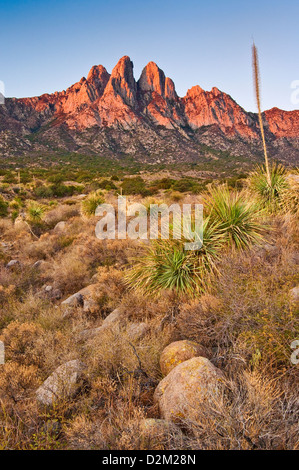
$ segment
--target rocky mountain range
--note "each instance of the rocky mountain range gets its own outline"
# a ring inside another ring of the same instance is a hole
[[[179,97],[176,92],[174,82],[153,62],[148,63],[137,82],[134,77],[132,60],[127,56],[123,56],[118,62],[110,75],[102,65],[93,66],[87,76],[64,91],[28,98],[6,98],[4,104],[0,106],[0,156],[7,159],[16,156],[61,152],[69,152],[120,159],[125,156],[148,163],[195,162],[222,151],[232,156],[256,159],[261,157],[261,141],[257,115],[246,111],[227,94],[214,87],[211,91],[205,91],[199,86],[192,87],[184,97]],[[287,111],[274,108],[263,113],[266,137],[270,156],[283,162],[294,164],[299,161],[299,110]]]

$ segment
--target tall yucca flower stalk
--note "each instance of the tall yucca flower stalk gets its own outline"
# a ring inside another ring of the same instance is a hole
[[[257,103],[258,111],[259,123],[261,132],[265,161],[265,166],[268,184],[271,185],[271,179],[268,158],[266,144],[263,125],[261,109],[260,90],[260,79],[259,70],[258,55],[257,48],[253,42],[252,51],[253,68],[254,78],[255,94]]]

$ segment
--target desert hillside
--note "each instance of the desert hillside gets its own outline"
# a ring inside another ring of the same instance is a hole
[[[116,450],[277,449],[298,449],[298,365],[292,343],[298,339],[299,265],[298,212],[298,172],[277,166],[270,169],[274,192],[266,192],[264,169],[227,180],[145,174],[125,174],[121,171],[102,177],[83,169],[68,173],[66,168],[11,170],[1,170],[0,231],[0,339],[5,348],[5,361],[0,366],[0,449],[112,449]],[[97,205],[107,203],[117,208],[118,194],[126,196],[128,203],[141,202],[149,215],[152,204],[204,204],[204,245],[200,251],[184,251],[183,240],[98,239],[95,234]],[[173,98],[173,89],[160,72],[161,82],[153,78],[152,83]],[[148,87],[148,77],[157,72],[152,64],[141,76],[141,86]],[[91,71],[92,77],[98,77],[100,68]],[[109,76],[101,69],[107,83]],[[87,87],[85,80],[79,87]]]

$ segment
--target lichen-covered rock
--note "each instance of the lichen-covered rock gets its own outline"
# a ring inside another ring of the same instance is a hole
[[[165,376],[173,369],[178,365],[183,362],[197,356],[201,356],[205,357],[205,351],[203,347],[197,343],[192,341],[186,340],[177,341],[170,344],[164,349],[160,357],[160,367],[162,372]]]
[[[62,365],[55,370],[36,391],[36,398],[39,403],[43,405],[52,406],[57,399],[69,398],[77,391],[78,384],[85,366],[78,360],[72,360]]]
[[[174,421],[174,422],[185,419],[193,419],[196,415],[196,411],[200,404],[208,404],[210,399],[217,399],[224,385],[224,378],[222,372],[211,363],[207,358],[201,357],[195,357],[176,366],[159,384],[155,391],[154,398],[155,402],[158,403],[161,415],[164,419]]]

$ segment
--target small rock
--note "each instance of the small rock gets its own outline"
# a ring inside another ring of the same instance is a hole
[[[106,317],[102,324],[102,327],[109,327],[118,323],[122,321],[123,315],[120,309],[118,308],[117,308]]]
[[[160,382],[155,391],[154,396],[154,401],[158,404],[161,415],[164,419],[176,422],[185,419],[196,419],[196,413],[199,403],[209,404],[209,399],[217,399],[224,384],[224,377],[220,370],[213,365],[207,358],[201,357],[194,357],[178,365]]]
[[[35,262],[32,266],[32,268],[37,269],[41,267],[41,266],[44,262],[44,260],[39,260]]]
[[[83,309],[84,313],[94,313],[99,310],[99,306],[97,302],[92,298],[84,298],[83,303]]]
[[[83,330],[78,336],[78,340],[85,340],[90,339],[101,334],[106,334],[107,329],[113,329],[117,327],[118,331],[120,326],[124,326],[124,318],[120,310],[121,309],[116,309],[108,315],[104,320],[100,327]],[[139,331],[135,328],[135,335],[142,334],[140,327]],[[133,324],[134,326],[132,333],[134,335],[133,331],[137,324]],[[144,333],[144,327],[142,327]]]
[[[290,296],[291,300],[295,303],[299,302],[299,286],[297,286],[293,288],[290,291]]]
[[[56,288],[57,289],[53,289],[50,293],[50,299],[53,300],[60,300],[62,297],[62,293],[60,289]]]
[[[187,340],[183,340],[174,342],[167,346],[163,351],[160,357],[160,367],[163,374],[165,376],[173,369],[178,365],[183,362],[197,356],[201,356],[206,357],[205,351],[203,347],[197,343],[192,341]]]
[[[99,310],[99,306],[97,302],[93,299],[93,295],[97,288],[97,284],[93,284],[86,287],[69,297],[61,303],[62,307],[66,308],[64,317],[69,316],[72,312],[73,308],[82,307],[85,313],[94,313]]]
[[[17,267],[18,265],[18,268],[21,264],[19,260],[14,260],[16,259],[9,261],[7,265],[5,266],[10,269],[11,268]]]
[[[36,392],[36,398],[39,403],[43,405],[49,406],[53,405],[56,400],[64,398],[70,398],[76,392],[78,384],[85,366],[78,360],[72,360],[60,366],[49,376]]]
[[[65,230],[66,226],[66,222],[65,221],[61,221],[59,222],[55,225],[55,226],[53,230],[55,231],[53,232],[60,232]]]
[[[83,307],[84,302],[82,294],[79,293],[81,292],[77,292],[66,299],[61,303],[62,306],[71,307]]]
[[[80,341],[84,341],[92,338],[104,331],[103,330],[101,326],[97,328],[86,329],[79,333],[78,338],[76,338]]]
[[[150,328],[148,324],[144,322],[140,323],[131,323],[127,325],[126,331],[130,339],[136,341],[141,339],[145,337],[148,333],[150,329]]]

